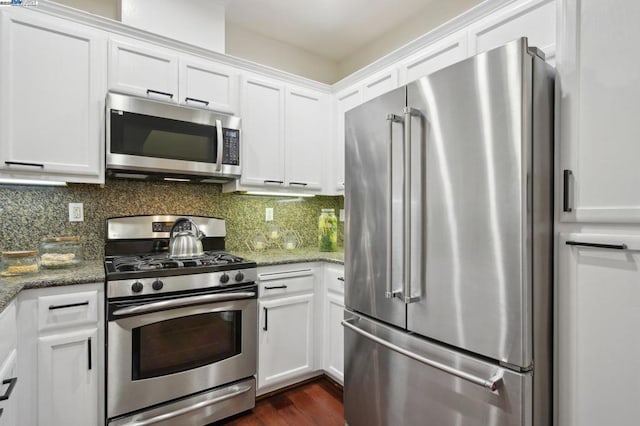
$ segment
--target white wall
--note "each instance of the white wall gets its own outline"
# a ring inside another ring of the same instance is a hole
[[[337,77],[341,79],[395,50],[477,5],[484,0],[460,0],[455,2],[441,1],[436,2],[432,1],[425,2],[428,6],[422,11],[376,40],[359,49],[356,53],[345,58],[338,62]]]
[[[213,51],[225,54],[225,6],[222,0],[190,0],[186,1],[166,0],[122,0],[121,7],[121,21],[125,24],[181,41]]]
[[[338,81],[337,68],[337,63],[296,47],[261,35],[232,24],[228,22],[226,36],[226,54],[238,57],[325,83],[330,84]]]
[[[120,0],[54,0],[55,2],[88,12],[97,15],[116,20],[120,20]]]

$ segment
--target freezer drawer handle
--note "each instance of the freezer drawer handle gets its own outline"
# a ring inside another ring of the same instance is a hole
[[[608,249],[621,250],[625,250],[629,247],[625,244],[608,244],[594,243],[575,241],[566,241],[566,245],[574,246],[578,246],[598,248]]]
[[[235,293],[222,293],[209,295],[186,297],[172,300],[150,303],[142,305],[126,307],[121,309],[116,310],[111,314],[114,316],[119,316],[133,314],[139,314],[168,309],[180,308],[182,307],[203,304],[207,303],[246,299],[255,297],[255,292],[237,292]]]
[[[497,390],[503,381],[502,371],[498,370],[494,376],[488,379],[481,378],[438,362],[428,359],[391,343],[359,328],[350,323],[351,320],[343,320],[341,324],[355,332],[389,349],[415,360],[419,362],[460,378],[493,391]]]
[[[144,426],[163,422],[167,420],[211,405],[216,404],[235,397],[247,392],[252,389],[250,386],[242,386],[228,394],[209,400],[199,402],[187,407],[182,408],[174,411],[156,416],[145,420],[137,421],[131,423],[131,426]]]

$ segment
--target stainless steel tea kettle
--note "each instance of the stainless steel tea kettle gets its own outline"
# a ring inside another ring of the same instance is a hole
[[[198,227],[192,219],[188,217],[179,217],[174,223],[170,231],[169,254],[170,258],[188,258],[201,256],[204,254],[201,240],[205,235]],[[183,229],[174,235],[174,231],[180,223],[189,222],[191,225],[191,229]]]

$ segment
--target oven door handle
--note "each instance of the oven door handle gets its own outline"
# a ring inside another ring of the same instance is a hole
[[[127,307],[115,310],[112,314],[114,316],[119,316],[146,313],[156,311],[179,308],[189,306],[215,302],[221,302],[225,301],[246,299],[256,297],[256,292],[246,292],[224,293],[187,297],[177,299],[151,303],[140,305]]]
[[[130,426],[145,426],[165,421],[192,411],[230,399],[247,392],[253,388],[250,386],[243,386],[225,395],[213,399],[200,402],[184,408],[179,409],[175,411],[159,415],[151,418],[133,422]]]

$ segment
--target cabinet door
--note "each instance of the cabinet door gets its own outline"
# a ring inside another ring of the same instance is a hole
[[[178,58],[173,52],[141,42],[132,42],[120,40],[110,40],[108,81],[110,90],[120,92],[143,96],[165,101],[177,102],[178,90]]]
[[[86,330],[63,333],[38,338],[38,410],[39,424],[56,426],[101,424],[98,408],[98,366],[96,361],[98,352],[97,342],[98,334],[96,327]]]
[[[241,147],[242,157],[242,174],[241,183],[245,185],[273,186],[280,187],[284,185],[284,86],[264,80],[252,78],[245,78],[242,83],[242,143]]]
[[[344,380],[344,336],[343,327],[341,324],[344,314],[344,295],[332,292],[328,292],[326,298],[325,315],[326,339],[324,347],[325,351],[325,356],[324,369],[342,384]]]
[[[336,95],[336,106],[337,118],[336,129],[337,133],[336,137],[334,158],[335,160],[335,189],[339,192],[344,191],[345,179],[345,112],[363,103],[362,90],[359,85],[342,91]]]
[[[559,278],[556,288],[556,336],[558,384],[558,425],[569,426],[633,425],[638,423],[637,411],[640,377],[640,340],[637,335],[640,316],[640,236],[577,234],[567,234],[560,237]],[[566,241],[572,241],[614,245],[612,249],[566,245]],[[615,245],[626,245],[627,249],[615,249]]]
[[[328,158],[327,152],[330,147],[329,140],[330,134],[328,100],[325,94],[296,89],[288,88],[286,92],[285,107],[286,111],[285,120],[285,183],[293,189],[318,190],[322,189],[323,176]]]
[[[25,10],[11,10],[1,12],[0,59],[2,66],[2,77],[0,81],[0,169],[4,176],[47,178],[75,182],[104,183],[104,108],[106,53],[106,40],[101,33],[78,25],[71,26],[62,19],[34,16]]]
[[[383,94],[398,87],[398,72],[394,65],[366,79],[362,84],[363,101],[365,102]]]
[[[567,0],[562,2],[558,51],[559,94],[560,138],[560,181],[565,170],[573,172],[567,177],[566,188],[558,185],[557,192],[562,193],[564,188],[566,200],[557,199],[556,204],[561,206],[561,221],[595,222],[640,223],[640,168],[637,163],[640,156],[640,81],[640,61],[636,53],[640,30],[637,19],[640,14],[640,2],[627,2],[624,7],[617,7],[611,2],[597,1]]]
[[[498,47],[510,41],[524,36],[528,38],[529,46],[534,46],[544,51],[547,61],[553,65],[555,61],[556,27],[556,0],[530,0],[522,2],[516,2],[514,6],[508,6],[473,25],[469,29],[469,50],[471,54],[480,53]]]
[[[21,384],[17,376],[17,353],[15,348],[3,359],[0,358],[0,395],[8,395],[8,399],[0,402],[0,426],[14,426],[22,424],[18,420],[18,399],[17,390]],[[2,383],[7,380],[9,383]]]
[[[313,294],[309,294],[278,299],[259,301],[259,308],[259,357],[258,372],[258,390],[266,387],[296,377],[313,370]]]
[[[399,69],[399,77],[402,84],[406,84],[438,70],[467,58],[467,35],[466,31],[462,31],[429,46],[401,62]]]
[[[233,114],[237,114],[238,87],[237,83],[238,77],[235,71],[230,68],[210,62],[185,57],[180,59],[179,81],[180,85],[179,90],[180,97],[179,102],[186,105],[206,108],[217,111]]]

